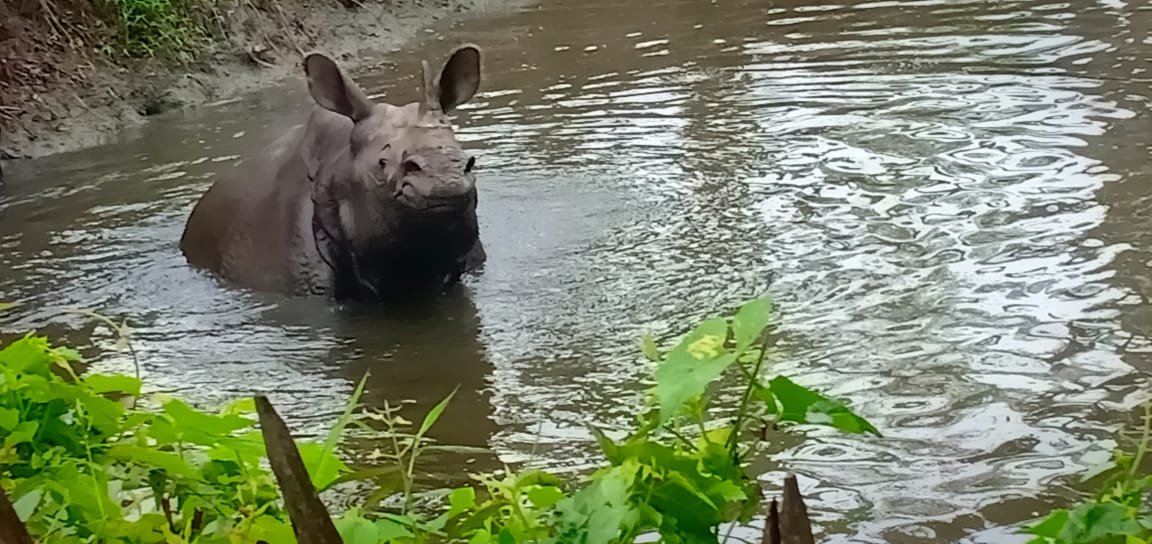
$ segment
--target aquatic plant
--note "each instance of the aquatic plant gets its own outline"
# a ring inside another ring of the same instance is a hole
[[[348,480],[376,480],[382,487],[361,507],[351,508],[329,524],[346,543],[465,541],[469,542],[626,543],[643,534],[658,534],[666,542],[720,542],[724,525],[748,521],[762,510],[760,485],[745,472],[745,462],[763,443],[763,425],[815,423],[854,433],[880,433],[846,406],[781,376],[764,380],[770,303],[762,298],[742,305],[732,318],[707,319],[665,353],[652,338],[644,338],[642,350],[654,363],[655,383],[630,432],[617,441],[594,429],[606,463],[577,482],[544,471],[526,470],[474,476],[477,484],[421,494],[432,502],[416,507],[416,459],[427,451],[452,448],[435,444],[426,435],[450,404],[451,394],[430,410],[417,427],[389,406],[374,411],[359,404],[363,380],[324,442],[299,441],[287,449],[298,452],[313,494]],[[268,446],[269,433],[288,431],[269,428],[267,400],[243,398],[216,412],[200,411],[175,398],[158,395],[156,411],[135,407],[142,385],[137,377],[74,372],[79,355],[71,349],[52,346],[46,337],[28,334],[0,351],[0,487],[11,499],[15,512],[38,542],[296,542],[301,527],[289,513],[295,507],[281,471],[264,468],[273,452],[272,469],[290,460]],[[351,427],[378,438],[385,466],[353,470],[335,454],[342,434]],[[710,390],[725,376],[734,379],[741,393],[735,411],[722,418]],[[264,435],[250,416],[261,402],[267,406],[259,419]],[[399,495],[398,507],[379,506],[384,495]]]

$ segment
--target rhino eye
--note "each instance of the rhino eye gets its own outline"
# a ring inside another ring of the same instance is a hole
[[[383,168],[387,166],[387,160],[384,158],[380,158],[378,161],[379,167]]]
[[[469,157],[468,161],[467,161],[464,169],[465,173],[467,173],[471,172],[475,165],[475,157]]]

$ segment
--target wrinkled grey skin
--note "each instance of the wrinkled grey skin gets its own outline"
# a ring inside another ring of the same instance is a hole
[[[454,50],[436,77],[423,62],[423,100],[400,106],[370,101],[329,57],[313,53],[304,58],[309,90],[316,103],[307,122],[275,141],[258,156],[212,186],[193,208],[181,240],[181,248],[191,266],[212,271],[242,286],[264,291],[360,299],[388,299],[439,291],[457,282],[463,273],[476,271],[487,259],[478,235],[474,160],[462,150],[455,137],[448,114],[473,97],[480,84],[480,51],[469,43]]]

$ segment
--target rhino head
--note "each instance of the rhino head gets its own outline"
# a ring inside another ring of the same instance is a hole
[[[455,135],[449,114],[476,94],[480,83],[480,51],[471,43],[454,49],[438,74],[431,71],[427,62],[422,63],[422,99],[402,106],[372,101],[330,58],[316,53],[306,56],[304,63],[310,93],[321,109],[336,114],[320,125],[344,127],[331,133],[349,140],[306,147],[305,154],[314,153],[306,162],[316,163],[312,189],[316,217],[330,240],[328,252],[338,276],[344,273],[359,286],[379,295],[391,285],[407,290],[415,280],[441,278],[453,282],[461,273],[483,261],[483,250],[477,237],[475,159],[463,150]],[[339,149],[326,158],[325,149]]]

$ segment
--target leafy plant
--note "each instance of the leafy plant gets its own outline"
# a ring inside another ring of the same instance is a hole
[[[153,57],[168,54],[184,54],[193,50],[197,38],[204,34],[204,30],[194,17],[194,7],[189,0],[106,0],[114,22],[118,37],[118,53],[132,57]]]
[[[1103,475],[1105,479],[1096,494],[1070,509],[1056,510],[1040,521],[1029,527],[1024,531],[1037,536],[1029,544],[1144,544],[1152,542],[1152,515],[1145,500],[1152,489],[1152,476],[1141,472],[1152,438],[1152,403],[1145,403],[1143,425],[1131,452],[1121,447],[1114,450],[1112,460],[1104,466],[1085,475],[1082,481]]]
[[[722,525],[748,521],[760,508],[760,489],[744,466],[764,440],[757,431],[767,424],[820,424],[853,433],[880,433],[845,405],[781,376],[763,379],[771,304],[762,298],[742,305],[732,318],[707,319],[664,354],[653,338],[644,337],[642,350],[655,365],[655,383],[630,432],[618,439],[592,428],[606,463],[575,483],[538,469],[473,476],[477,485],[417,493],[417,459],[429,451],[463,449],[436,444],[426,435],[452,401],[454,391],[429,411],[415,428],[392,406],[355,413],[365,384],[362,380],[326,441],[297,443],[307,474],[318,492],[345,481],[373,479],[379,487],[363,504],[335,518],[333,527],[349,544],[449,542],[632,544],[639,536],[654,534],[671,543],[720,542]],[[41,542],[295,543],[296,538],[274,476],[263,465],[268,461],[262,435],[255,427],[253,399],[241,399],[217,413],[200,412],[176,398],[158,397],[160,411],[143,411],[108,396],[139,397],[139,378],[96,374],[79,377],[72,368],[79,354],[51,346],[45,338],[28,335],[0,351],[0,486],[11,497],[20,518]],[[336,456],[336,447],[346,428],[356,429],[381,445],[370,457],[379,465],[354,471]],[[726,377],[734,380],[739,396],[735,408],[715,401],[715,389]]]
[[[161,411],[148,412],[127,408],[124,400],[140,395],[141,383],[136,377],[95,374],[79,377],[71,366],[80,359],[73,350],[52,347],[45,337],[26,335],[0,351],[0,484],[12,499],[20,518],[40,542],[220,542],[295,541],[286,514],[278,503],[279,493],[271,474],[261,465],[266,453],[254,420],[243,415],[252,411],[250,399],[226,407],[221,413],[200,412],[178,399],[159,397]],[[328,487],[346,467],[332,451],[305,444],[301,447],[317,488]]]
[[[844,405],[781,376],[765,382],[761,377],[767,352],[766,332],[772,307],[766,298],[745,303],[731,319],[715,318],[704,321],[664,355],[651,337],[643,338],[643,351],[655,364],[656,384],[636,421],[635,428],[621,440],[612,440],[602,430],[592,429],[608,463],[579,482],[567,483],[557,476],[538,470],[476,476],[481,488],[463,487],[448,491],[446,509],[424,514],[407,510],[398,514],[356,513],[356,522],[346,524],[342,533],[349,542],[389,542],[466,541],[472,544],[518,542],[607,544],[632,542],[641,535],[658,533],[664,542],[719,542],[721,525],[748,521],[760,508],[760,490],[743,465],[760,443],[756,430],[767,423],[806,423],[828,425],[847,432],[879,434],[875,428]],[[708,390],[733,370],[742,394],[734,417],[720,418]],[[432,413],[439,415],[443,402]]]

